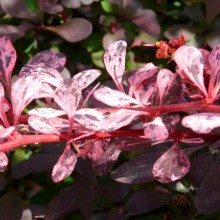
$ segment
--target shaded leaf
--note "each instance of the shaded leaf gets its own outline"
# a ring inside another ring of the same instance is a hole
[[[102,87],[95,90],[93,94],[95,98],[103,103],[113,107],[123,107],[128,106],[131,104],[140,104],[138,101],[131,97],[130,97],[124,93],[121,92],[117,90],[114,90],[108,87]]]
[[[77,158],[75,154],[71,149],[69,144],[67,144],[65,149],[64,151],[57,162],[53,168],[52,174],[52,178],[54,182],[58,182],[62,181],[62,180],[70,175],[72,175],[71,174],[75,167],[76,161],[77,163]]]
[[[105,141],[99,140],[96,141],[89,146],[89,150],[86,152],[85,151],[85,155],[89,158],[94,161],[96,161],[103,155],[104,151],[104,146],[103,142]],[[87,144],[86,149],[88,146]],[[82,154],[82,151],[81,152]]]
[[[181,178],[187,174],[190,168],[190,164],[189,160],[185,154],[181,149],[177,143],[175,143],[172,147],[161,156],[155,163],[152,171],[155,178],[159,181],[163,183],[167,183],[172,182]]]
[[[7,155],[3,152],[0,152],[0,172],[4,172],[6,169],[8,165],[9,160],[8,159]]]
[[[92,24],[87,20],[83,18],[74,18],[58,26],[46,26],[45,29],[51,31],[55,33],[67,41],[74,43],[83,40],[89,36],[92,32]]]
[[[22,214],[22,216],[21,220],[32,220],[33,219],[32,216],[31,210],[27,209],[25,209]]]
[[[220,2],[217,0],[207,0],[205,1],[206,9],[206,19],[209,24],[211,24],[211,23],[214,19],[220,12]]]
[[[45,108],[47,107],[43,108],[32,109],[27,113],[30,115],[34,115],[42,117],[49,119],[49,118],[53,118],[63,115],[65,115],[65,112],[61,110],[57,110],[52,108]]]
[[[138,215],[146,213],[156,209],[164,205],[168,202],[173,198],[172,194],[168,193],[164,193],[160,191],[158,191],[151,189],[145,189],[140,191],[139,191],[130,196],[126,203],[126,208],[127,212],[131,215]]]
[[[152,35],[159,35],[161,30],[158,22],[157,17],[154,11],[147,9],[139,9],[136,14],[131,18],[132,22],[134,23],[140,28],[146,32]]]
[[[31,115],[28,119],[28,124],[36,131],[40,133],[47,134],[55,134],[60,135],[60,133],[54,126],[50,124],[50,122],[47,118],[35,115]]]
[[[62,12],[63,10],[63,6],[61,4],[57,4],[53,2],[49,1],[45,1],[44,3],[43,1],[43,7],[44,11],[48,13],[49,14],[57,14]]]
[[[141,114],[140,112],[131,110],[121,109],[107,109],[109,108],[104,109],[100,109],[96,108],[92,109],[88,108],[85,108],[77,110],[74,116],[74,120],[76,121],[86,128],[95,131],[108,132],[116,130],[126,125],[130,124],[130,123],[136,116]]]
[[[201,184],[198,189],[195,196],[195,205],[199,212],[205,214],[209,214],[219,210],[220,206],[220,160],[218,160],[214,166],[210,171]]]
[[[104,55],[104,58],[103,58],[106,69],[111,76],[117,86],[119,90],[123,92],[124,90],[122,84],[122,79],[124,74],[125,68],[125,63],[127,43],[124,41],[120,40],[110,44]]]
[[[205,96],[205,97],[209,97],[208,96],[205,86],[204,87],[203,70],[204,64],[203,57],[200,51],[197,49],[191,46],[180,46],[182,47],[178,48],[174,54],[174,59],[178,66],[183,70],[187,77],[189,79],[198,87]]]
[[[22,216],[23,208],[22,200],[21,199],[17,193],[13,191],[11,191],[0,198],[0,212],[1,220],[20,220]],[[13,206],[13,210],[12,212],[12,208]]]
[[[215,128],[220,127],[220,114],[218,113],[210,113],[206,112],[204,113],[199,113],[186,116],[182,119],[182,125],[185,127],[192,129],[194,132],[199,133],[209,133]]]

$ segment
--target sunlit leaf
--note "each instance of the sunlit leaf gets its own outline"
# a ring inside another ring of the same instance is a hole
[[[32,109],[27,113],[30,115],[36,115],[41,117],[48,118],[46,119],[57,117],[65,114],[65,112],[61,110],[57,110],[52,108],[45,108],[47,107],[43,108]]]

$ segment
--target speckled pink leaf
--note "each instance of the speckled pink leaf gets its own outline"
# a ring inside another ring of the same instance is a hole
[[[117,90],[114,90],[108,87],[102,87],[96,90],[95,90],[93,94],[95,98],[103,103],[113,107],[119,107],[128,106],[131,104],[136,104],[136,105],[140,104],[138,101],[133,98],[130,97],[124,93],[121,92]]]
[[[0,78],[6,86],[7,90],[9,89],[10,85],[10,81],[12,72],[17,58],[16,52],[9,38],[7,37],[1,37],[0,40],[0,52],[1,50],[0,59]]]
[[[96,109],[84,108],[76,111],[74,118],[74,120],[81,124],[84,127],[90,130],[96,131],[107,132],[113,131],[118,129],[129,124],[136,116],[141,114],[140,112],[136,111],[129,110],[123,109],[107,109],[109,108],[103,109]]]
[[[7,167],[9,161],[7,156],[4,152],[0,152],[0,172],[4,172]]]
[[[113,166],[117,160],[118,157],[121,151],[121,150],[115,147],[114,144],[111,144],[98,160],[94,161],[93,160],[92,166],[95,172],[98,176],[102,176],[105,175],[110,172]]]
[[[11,126],[7,128],[0,129],[0,139],[2,139],[7,138],[10,134],[11,136],[11,132],[12,134],[15,130],[15,127],[13,126]]]
[[[0,82],[0,117],[3,122],[5,126],[8,126],[8,121],[5,114],[6,109],[5,108],[6,106],[4,102],[5,97],[3,96],[5,95],[4,88],[3,84]]]
[[[40,133],[47,134],[55,134],[59,135],[60,133],[55,127],[51,125],[49,120],[46,118],[35,115],[31,115],[28,119],[28,124],[36,131]]]
[[[154,176],[159,182],[166,183],[172,182],[177,180],[185,176],[188,172],[190,168],[190,163],[188,158],[184,152],[181,149],[177,143],[175,143],[170,149],[163,154],[162,155],[155,163],[152,171]]]
[[[62,180],[70,175],[74,169],[77,161],[77,158],[75,154],[71,149],[69,144],[68,144],[65,149],[64,151],[57,162],[53,168],[52,174],[52,178],[54,182],[58,182],[62,181]]]
[[[215,128],[220,127],[220,114],[218,113],[210,113],[206,112],[208,113],[199,113],[186,116],[182,119],[182,124],[184,127],[191,128],[194,132],[199,133],[209,133]]]
[[[192,82],[198,87],[205,96],[205,97],[209,97],[208,96],[206,89],[204,85],[203,71],[204,65],[203,57],[200,51],[197,49],[191,46],[181,46],[174,54],[174,59],[177,64],[184,72],[191,81]]]
[[[44,64],[49,67],[55,69],[60,73],[63,71],[65,63],[66,63],[66,56],[62,53],[54,51],[46,50],[44,51],[42,51],[37,54],[30,59],[27,64],[29,65],[33,65],[40,64],[40,63]]]
[[[13,108],[14,118],[14,124],[17,121],[24,108],[35,98],[36,92],[37,94],[40,90],[42,85],[42,82],[40,78],[34,75],[27,75],[29,76],[19,77],[17,78],[12,85],[11,90],[11,100]]]
[[[29,115],[35,115],[49,119],[50,118],[59,117],[57,116],[65,115],[65,112],[61,110],[57,110],[52,108],[48,108],[44,107],[46,108],[41,108],[33,109],[28,112]]]
[[[117,86],[119,90],[123,92],[124,90],[122,84],[122,80],[125,70],[125,62],[127,43],[124,41],[120,40],[120,41],[113,42],[108,48],[105,53],[104,56],[104,62],[106,69],[111,76]]]

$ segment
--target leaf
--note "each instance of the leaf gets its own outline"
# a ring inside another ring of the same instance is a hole
[[[0,40],[0,52],[1,50],[0,59],[0,78],[3,82],[5,84],[6,88],[8,91],[9,92],[11,76],[12,72],[14,68],[17,57],[16,52],[9,38],[7,37],[1,37]]]
[[[159,182],[163,183],[167,183],[175,181],[181,178],[187,174],[190,168],[190,164],[189,160],[185,154],[181,149],[177,143],[175,143],[170,149],[163,154],[162,155],[155,163],[152,171],[154,176]]]
[[[138,215],[146,213],[154,210],[164,205],[168,202],[173,198],[173,195],[169,193],[165,193],[151,189],[145,189],[134,193],[128,199],[125,206],[127,211],[130,215]]]
[[[36,115],[31,115],[28,119],[28,124],[36,131],[40,133],[47,134],[55,134],[60,135],[60,133],[55,127],[51,125],[49,120],[47,118],[38,116]]]
[[[46,2],[43,2],[43,8],[46,13],[51,14],[55,14],[62,13],[63,9],[64,10],[62,5],[61,4],[57,4],[53,2],[48,1],[44,1]]]
[[[211,132],[214,128],[220,127],[220,114],[218,113],[210,113],[206,112],[204,113],[199,113],[186,116],[182,119],[182,125],[185,127],[192,129],[194,132],[202,134],[202,133],[206,134]]]
[[[176,73],[172,73],[172,72],[166,69],[161,69],[158,74],[157,77],[157,88],[159,91],[159,101],[160,105],[170,104],[174,104],[178,103],[180,98],[182,94],[182,82],[181,77],[180,75]]]
[[[55,69],[60,73],[63,71],[65,63],[66,63],[66,57],[63,53],[54,51],[46,50],[44,51],[42,51],[37,54],[30,59],[27,64],[30,65],[37,65],[41,63],[44,64],[49,67]]]
[[[124,41],[120,40],[110,44],[104,55],[104,58],[103,58],[105,66],[107,71],[111,76],[117,86],[119,90],[119,91],[123,92],[124,90],[122,84],[122,79],[124,74],[125,68],[125,63],[126,53],[127,43]]]
[[[218,210],[219,210],[220,206],[220,161],[218,158],[218,160],[214,166],[210,171],[201,184],[198,189],[195,196],[195,205],[199,212],[203,214],[210,214]]]
[[[58,26],[46,26],[45,29],[51,31],[55,33],[67,41],[73,43],[75,43],[85,39],[86,38],[92,33],[92,24],[87,20],[83,18],[74,18]]]
[[[8,165],[9,160],[8,159],[7,155],[3,152],[0,152],[0,172],[4,172],[6,169]]]
[[[8,127],[4,129],[5,128],[1,129],[0,130],[0,140],[2,137],[2,139],[6,138],[10,135],[15,131],[15,127],[13,126],[9,126],[11,127]]]
[[[61,110],[57,110],[52,108],[48,108],[44,107],[46,108],[41,108],[33,109],[28,112],[29,115],[35,115],[41,117],[48,118],[46,119],[52,118],[59,117],[57,116],[65,115],[65,112]]]
[[[22,216],[23,208],[23,206],[22,201],[20,197],[16,192],[12,191],[10,192],[9,192],[0,198],[0,212],[1,220],[20,220]],[[13,210],[12,212],[12,208],[13,206]]]
[[[209,24],[211,24],[211,23],[214,19],[220,12],[220,4],[219,4],[220,2],[217,0],[207,0],[205,1],[206,9],[206,19]]]
[[[53,168],[52,174],[52,178],[54,182],[58,182],[62,181],[62,180],[70,175],[74,169],[77,161],[77,158],[75,154],[71,149],[69,144],[67,144],[65,149],[64,151],[57,162]]]
[[[117,90],[114,90],[108,87],[102,86],[104,87],[99,88],[96,90],[95,90],[93,94],[95,98],[103,103],[113,107],[123,107],[130,106],[130,104],[136,104],[136,105],[140,104],[138,101],[131,97],[130,97],[124,93],[121,92]]]
[[[154,11],[147,9],[139,9],[135,15],[131,17],[131,21],[136,24],[136,25],[147,33],[153,35],[159,35],[161,30],[158,22],[157,17]]]
[[[155,179],[152,173],[153,166],[156,161],[161,155],[161,153],[165,152],[167,150],[167,146],[166,145],[165,147],[163,142],[163,146],[156,146],[153,148],[146,149],[143,153],[139,155],[125,163],[120,166],[111,173],[111,178],[112,178],[116,181],[129,184],[140,184],[149,182],[154,180]]]
[[[34,99],[36,95],[39,91],[41,89],[42,83],[41,79],[38,77],[33,75],[30,75],[26,76],[21,76],[16,79],[12,85],[11,90],[11,101],[13,109],[14,117],[14,124],[16,123],[20,115],[25,107]]]
[[[104,148],[103,150],[104,145],[102,140],[98,140],[94,142],[89,148],[88,152],[86,152],[86,156],[91,159],[91,160],[96,161],[103,155],[104,151]],[[86,148],[88,145],[85,147]],[[82,154],[82,151],[81,152]]]
[[[177,64],[184,72],[188,78],[189,79],[198,87],[205,96],[205,97],[209,97],[208,96],[206,89],[204,85],[203,72],[204,64],[203,57],[200,51],[197,49],[191,46],[180,46],[182,47],[178,48],[174,54],[174,59]]]
[[[74,116],[74,120],[76,121],[86,128],[93,131],[110,132],[118,129],[129,124],[136,116],[140,114],[140,112],[131,110],[121,109],[107,109],[109,108],[103,109],[96,109],[85,108],[77,110]]]
[[[96,175],[101,176],[105,175],[110,172],[113,166],[117,160],[118,157],[121,152],[121,150],[117,148],[112,144],[111,144],[98,160],[94,161],[93,161],[92,165],[94,172],[95,170]]]

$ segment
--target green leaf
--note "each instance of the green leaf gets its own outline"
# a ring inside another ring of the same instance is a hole
[[[104,54],[104,53],[103,49],[102,51],[94,52],[91,54],[91,57],[93,62],[96,66],[100,68],[104,68],[104,64],[102,59]]]
[[[39,8],[36,0],[26,0],[27,7],[33,12],[39,12]]]
[[[108,13],[113,13],[113,14],[117,13],[116,14],[120,11],[121,7],[117,4],[112,4],[106,1],[101,1],[101,5],[104,11]]]

